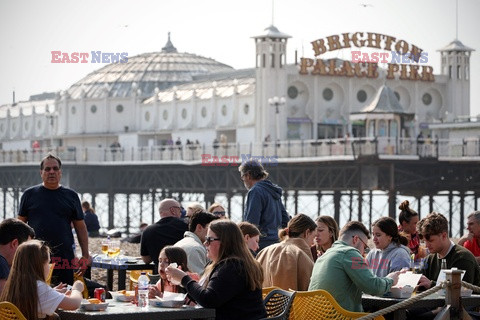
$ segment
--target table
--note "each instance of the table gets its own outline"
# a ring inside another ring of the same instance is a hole
[[[376,310],[383,309],[390,306],[395,304],[407,300],[398,298],[382,297],[373,296],[366,294],[362,294],[362,304],[364,309],[367,310],[372,309]],[[433,310],[438,307],[443,307],[445,304],[445,296],[437,293],[434,293],[418,301],[412,305],[406,308],[428,308]],[[469,297],[462,297],[462,303],[463,307],[478,307],[480,304],[480,295],[473,294]],[[406,319],[406,309],[400,309],[393,312],[394,318],[396,320],[402,320]]]
[[[127,320],[131,319],[138,320],[156,319],[160,320],[175,319],[202,319],[215,320],[215,309],[205,308],[198,308],[189,306],[185,306],[181,308],[165,308],[153,307],[151,306],[146,309],[142,309],[128,302],[120,302],[108,299],[109,305],[105,311],[86,311],[82,308],[75,310],[57,310],[61,320],[87,320],[92,319]]]
[[[145,264],[140,258],[128,257],[119,257],[121,258],[109,260],[101,259],[94,260],[92,263],[92,267],[106,269],[107,271],[107,285],[110,290],[114,290],[113,287],[113,271],[117,269],[118,275],[118,290],[122,290],[125,289],[126,275],[126,270],[155,270],[155,266],[153,263]],[[129,261],[136,261],[136,263],[126,263]]]

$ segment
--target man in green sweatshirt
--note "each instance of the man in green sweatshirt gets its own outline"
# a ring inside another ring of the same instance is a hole
[[[355,312],[363,311],[362,304],[362,294],[363,292],[373,295],[382,295],[390,290],[391,286],[397,283],[400,271],[390,273],[385,277],[377,277],[370,270],[364,260],[363,254],[368,247],[369,232],[361,222],[355,221],[350,221],[344,226],[340,232],[339,240],[335,241],[330,249],[317,259],[313,269],[308,291],[323,289],[329,292],[344,309]]]

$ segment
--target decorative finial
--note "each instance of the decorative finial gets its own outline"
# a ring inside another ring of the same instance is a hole
[[[177,50],[173,45],[170,39],[170,32],[168,32],[168,39],[166,45],[162,48],[162,52],[172,53],[176,53],[177,51]]]

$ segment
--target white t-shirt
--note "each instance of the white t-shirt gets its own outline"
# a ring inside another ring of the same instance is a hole
[[[38,306],[38,318],[43,319],[41,318],[46,318],[47,315],[52,315],[58,307],[60,303],[61,303],[65,296],[63,293],[59,293],[44,282],[37,279]]]

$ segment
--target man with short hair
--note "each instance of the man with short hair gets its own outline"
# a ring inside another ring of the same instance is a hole
[[[278,229],[286,227],[289,220],[289,217],[282,202],[281,198],[283,191],[280,187],[267,180],[269,174],[264,168],[260,162],[255,160],[248,160],[238,167],[244,185],[248,191],[244,215],[242,221],[250,222],[258,227],[262,235],[259,244],[260,250],[267,246],[279,242]]]
[[[463,246],[473,253],[478,264],[480,264],[480,211],[475,211],[468,215],[467,220],[467,226],[468,234],[466,234],[461,238],[459,240],[457,244]]]
[[[400,271],[394,272],[389,274],[385,277],[377,277],[370,270],[363,257],[365,251],[368,247],[367,242],[370,237],[369,232],[361,222],[355,221],[350,221],[340,231],[339,239],[333,243],[332,247],[319,257],[315,263],[312,274],[308,291],[323,289],[329,292],[344,309],[355,312],[359,312],[363,311],[362,302],[362,292],[373,295],[381,295],[389,291],[391,287],[397,283]]]
[[[35,237],[35,231],[29,226],[20,220],[12,218],[3,220],[0,224],[0,293],[1,293],[8,277],[15,253],[20,244]]]
[[[422,270],[423,275],[419,282],[419,286],[429,288],[435,285],[442,266],[441,265],[442,260],[445,260],[447,269],[455,267],[461,270],[466,270],[462,280],[475,285],[480,285],[480,270],[477,262],[472,253],[463,247],[455,244],[448,236],[448,220],[441,214],[436,212],[432,212],[417,224],[417,230],[421,238],[425,239],[426,245],[430,253],[426,259],[426,268]]]
[[[206,247],[202,244],[205,242],[208,226],[210,222],[220,218],[212,214],[204,212],[199,212],[192,215],[189,222],[189,231],[184,232],[184,238],[173,245],[185,249],[188,259],[188,269],[192,272],[202,275],[203,274],[208,261]]]
[[[49,154],[40,162],[40,173],[43,183],[32,187],[26,190],[21,198],[18,214],[19,219],[29,224],[35,231],[37,238],[46,241],[52,251],[51,259],[56,265],[52,277],[52,283],[60,282],[72,285],[74,271],[78,270],[83,275],[87,266],[91,264],[92,259],[89,253],[87,228],[85,224],[79,196],[75,191],[60,184],[62,173],[62,164],[60,159],[53,154]],[[73,223],[82,253],[82,257],[79,261],[75,258],[74,245],[74,240],[71,227]]]
[[[144,262],[149,264],[152,260],[155,264],[154,274],[158,269],[158,257],[161,250],[167,245],[172,245],[183,238],[185,231],[188,231],[188,225],[180,218],[181,214],[181,208],[179,203],[173,199],[165,199],[160,202],[159,209],[160,219],[155,223],[150,225],[143,231],[140,244],[140,253]]]

